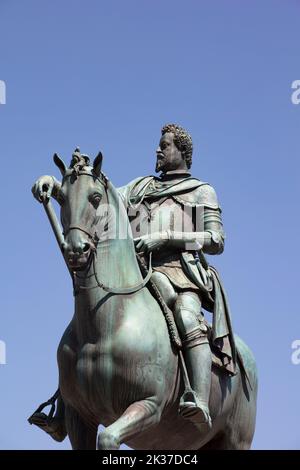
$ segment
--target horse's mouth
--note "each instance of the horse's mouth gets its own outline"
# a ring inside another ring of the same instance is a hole
[[[73,256],[69,256],[67,260],[68,265],[71,270],[73,271],[84,270],[88,265],[90,261],[91,252],[90,254],[90,251],[87,255],[86,253],[79,255]]]

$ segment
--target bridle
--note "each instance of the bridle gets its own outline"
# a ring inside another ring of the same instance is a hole
[[[140,290],[146,286],[152,275],[152,253],[149,254],[149,267],[147,275],[141,282],[133,286],[116,288],[105,286],[99,279],[97,274],[95,262],[97,254],[97,249],[101,241],[98,235],[96,230],[93,236],[89,231],[79,226],[69,226],[68,229],[63,232],[64,238],[72,230],[78,230],[86,234],[93,243],[94,248],[91,254],[91,260],[93,268],[93,274],[95,278],[96,282],[95,286],[88,287],[79,285],[75,285],[74,278],[74,270],[73,273],[74,295],[78,295],[81,290],[89,290],[97,288],[100,288],[109,293],[119,295],[126,295],[134,293]],[[98,180],[104,187],[108,202],[108,190],[107,186],[108,180],[102,172],[101,174],[104,180],[100,179],[97,175],[84,172],[80,172],[76,174],[77,177],[81,175],[86,175]],[[67,175],[66,177],[73,175]]]
[[[69,226],[68,229],[63,232],[64,237],[66,237],[72,229],[73,230],[78,230],[86,234],[89,238],[94,244],[96,247],[99,241],[100,240],[98,236],[97,232],[96,230],[93,236],[91,233],[84,229],[79,226]]]

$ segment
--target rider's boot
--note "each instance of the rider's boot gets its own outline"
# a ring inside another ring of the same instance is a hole
[[[203,321],[203,316],[201,313],[201,303],[198,295],[193,292],[187,292],[180,294],[175,304],[175,312],[176,321],[182,340],[184,357],[191,387],[191,389],[186,389],[180,400],[179,413],[185,418],[190,420],[202,430],[211,428],[211,419],[209,411],[209,399],[211,383],[211,373],[212,359],[210,347],[207,336],[207,328]]]
[[[212,362],[210,346],[207,341],[190,348],[186,347],[184,352],[184,356],[192,390],[184,393],[180,400],[179,413],[185,418],[190,420],[201,427],[201,429],[205,427],[210,430],[211,426],[211,419],[209,411],[209,399],[211,383],[211,368]]]

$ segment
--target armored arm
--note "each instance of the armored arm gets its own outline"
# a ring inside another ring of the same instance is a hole
[[[200,199],[203,209],[201,212],[200,220],[196,220],[196,231],[192,232],[184,232],[168,231],[167,236],[169,245],[178,249],[187,249],[187,244],[197,244],[199,248],[203,250],[204,253],[211,254],[222,254],[224,247],[225,233],[224,235],[221,213],[216,194],[213,188],[209,185],[205,185],[200,194]]]
[[[220,254],[224,251],[225,236],[221,216],[221,211],[219,210],[211,211],[213,210],[206,210],[204,216],[204,227],[206,238],[202,248],[204,253],[211,254]]]
[[[216,220],[216,221],[208,223],[205,226],[204,231],[200,232],[173,232],[168,230],[167,233],[168,245],[178,249],[187,249],[187,244],[198,244],[198,249],[202,249],[204,253],[211,254],[221,254],[224,249],[224,240],[225,238],[222,226],[222,224]],[[210,214],[214,217],[219,217],[219,215],[215,214]]]

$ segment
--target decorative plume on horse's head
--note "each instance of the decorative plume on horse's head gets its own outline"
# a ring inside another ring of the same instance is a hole
[[[90,162],[89,156],[85,154],[81,154],[79,147],[76,147],[76,148],[72,155],[72,159],[70,165],[70,169],[73,169],[73,173],[77,176],[78,174],[84,167],[89,166]]]
[[[99,178],[107,185],[108,181],[109,181],[106,175],[102,171],[102,167],[103,155],[99,150],[98,154],[94,160],[92,166],[90,164],[90,160],[89,156],[85,154],[81,154],[79,147],[76,147],[72,155],[70,166],[67,168],[65,164],[56,152],[53,157],[54,162],[59,169],[63,177],[71,175],[77,178],[80,172],[88,167],[89,167],[88,171],[92,173],[94,176]]]

